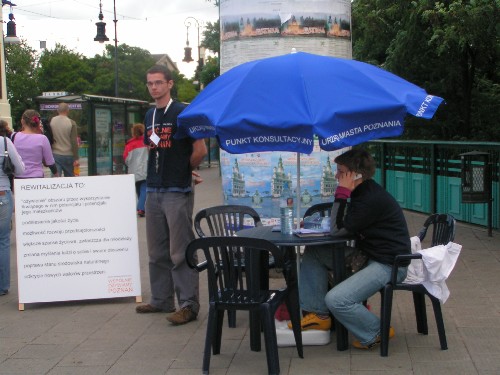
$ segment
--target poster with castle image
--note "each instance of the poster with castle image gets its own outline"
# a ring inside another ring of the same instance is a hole
[[[318,36],[344,38],[349,39],[351,35],[350,18],[351,5],[349,0],[313,0],[261,1],[253,2],[246,0],[221,0],[220,4],[221,18],[221,41],[236,39],[270,37],[305,36]]]
[[[264,225],[275,225],[279,223],[279,209],[281,200],[290,197],[297,200],[297,153],[291,152],[266,152],[242,154],[231,154],[221,150],[220,159],[224,204],[237,204],[250,206],[258,212]],[[329,152],[321,150],[316,139],[313,151],[310,155],[300,154],[300,217],[312,205],[323,202],[333,202],[333,195],[338,183],[335,178],[336,166],[333,160],[347,149]]]
[[[220,71],[223,73],[236,66],[245,62],[289,53],[293,50],[323,55],[347,58],[352,58],[351,25],[351,0],[261,0],[257,1],[239,0],[219,0],[220,20],[221,30]]]

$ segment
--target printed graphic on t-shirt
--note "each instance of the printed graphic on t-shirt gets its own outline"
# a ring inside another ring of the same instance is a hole
[[[152,142],[151,147],[152,148],[157,148],[155,147],[167,149],[172,147],[172,134],[173,126],[170,122],[165,124],[155,124],[154,128],[155,132],[158,136],[160,139],[157,146],[155,146]],[[152,136],[151,135],[151,130],[149,130],[148,133],[148,137]]]

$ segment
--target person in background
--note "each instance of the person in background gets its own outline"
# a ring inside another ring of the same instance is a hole
[[[39,113],[34,110],[29,109],[24,112],[21,119],[22,130],[13,134],[13,141],[18,152],[21,156],[25,165],[24,173],[20,174],[16,174],[15,178],[43,178],[44,174],[43,165],[49,167],[53,175],[57,177],[58,173],[48,138],[44,135],[40,133],[40,129],[41,121]]]
[[[69,111],[69,107],[67,103],[60,103],[58,107],[58,115],[52,118],[50,125],[53,137],[52,150],[56,163],[59,176],[62,176],[64,171],[64,177],[70,177],[74,176],[74,168],[79,166],[79,160],[77,136],[77,126],[75,122],[68,117]]]
[[[134,174],[136,192],[138,200],[137,203],[137,215],[140,217],[145,217],[146,186],[147,168],[148,155],[149,151],[147,147],[144,143],[144,132],[145,128],[143,124],[137,123],[132,126],[132,138],[128,140],[125,146],[123,157],[125,163],[128,169],[128,173]]]
[[[11,188],[11,183],[8,176],[3,172],[3,168],[0,168],[0,297],[8,294],[10,287],[10,248],[11,224],[13,209],[13,202]],[[15,174],[23,174],[25,170],[25,166],[21,157],[12,142],[8,136],[8,125],[4,120],[0,120],[0,132],[5,139],[9,156],[14,166]],[[5,146],[4,140],[1,138],[0,147],[0,165],[3,165]]]
[[[363,302],[376,293],[390,281],[392,266],[397,255],[410,254],[410,238],[404,214],[399,204],[389,193],[372,179],[375,172],[375,161],[367,151],[360,149],[352,149],[336,157],[338,186],[336,190],[331,216],[331,235],[347,235],[356,237],[356,247],[363,251],[368,259],[366,266],[355,273],[345,280],[328,291],[328,273],[333,263],[333,255],[331,251],[316,247],[307,247],[301,264],[299,292],[302,310],[305,314],[301,322],[302,330],[313,329],[328,330],[331,325],[330,313],[358,339],[353,342],[353,347],[360,349],[368,349],[380,343],[380,319],[363,305]],[[400,283],[405,277],[409,262],[399,269],[397,278]],[[391,339],[395,333],[391,326],[389,335]]]
[[[13,132],[8,123],[7,122],[7,121],[0,119],[0,136],[4,137],[8,137],[10,138]]]
[[[0,136],[5,137],[11,138],[13,132],[8,123],[4,120],[0,119]],[[10,190],[13,191],[13,182],[14,176],[10,175],[8,176],[10,183]]]
[[[155,107],[150,109],[146,114],[144,123],[146,127],[144,142],[149,148],[147,183],[146,216],[146,228],[149,259],[149,271],[151,290],[150,303],[137,306],[136,313],[153,313],[168,312],[167,320],[174,325],[186,324],[196,319],[199,311],[199,273],[188,266],[185,257],[185,250],[188,243],[194,239],[193,224],[194,193],[193,195],[192,171],[199,166],[207,152],[204,140],[195,140],[188,138],[179,140],[174,137],[177,130],[177,116],[185,109],[185,105],[171,98],[171,90],[174,85],[172,73],[163,65],[155,65],[146,72],[148,91],[155,101]],[[180,310],[175,309],[175,296]]]

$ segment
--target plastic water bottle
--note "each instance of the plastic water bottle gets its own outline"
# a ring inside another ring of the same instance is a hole
[[[287,200],[283,202],[280,206],[280,214],[281,228],[281,232],[284,234],[292,234],[293,232],[293,199],[289,198]]]
[[[330,232],[331,218],[329,217],[325,217],[322,219],[321,226],[321,230],[324,232]]]

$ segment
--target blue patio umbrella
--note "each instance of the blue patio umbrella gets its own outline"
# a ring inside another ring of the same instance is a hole
[[[323,150],[330,151],[359,144],[374,139],[399,136],[403,131],[404,119],[408,114],[426,119],[432,118],[443,99],[427,94],[425,90],[393,74],[375,66],[354,60],[298,52],[249,62],[235,67],[220,76],[208,85],[178,117],[178,129],[176,137],[180,138],[189,136],[195,139],[217,137],[220,147],[230,153],[247,153],[263,151],[288,151],[311,154],[316,135]],[[297,193],[300,198],[300,158],[298,157]]]
[[[221,148],[231,153],[245,153],[263,151],[290,151],[308,154],[312,152],[314,135],[318,136],[320,148],[329,151],[355,145],[374,139],[399,136],[403,131],[404,120],[407,114],[427,119],[431,119],[443,99],[427,94],[425,90],[383,69],[358,61],[299,52],[244,63],[224,73],[208,85],[179,116],[177,137],[189,136],[195,138],[217,137]]]

